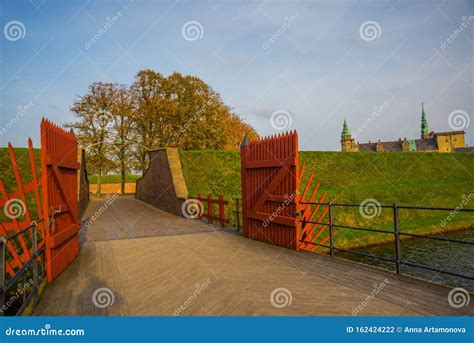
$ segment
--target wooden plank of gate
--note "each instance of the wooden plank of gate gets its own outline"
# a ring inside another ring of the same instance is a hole
[[[297,219],[295,215],[299,197],[295,199],[300,179],[298,172],[298,145],[296,132],[287,132],[275,136],[265,137],[257,141],[250,142],[249,138],[245,138],[241,145],[242,206],[244,231],[244,235],[255,239],[298,250],[298,240]]]
[[[79,242],[77,234],[80,227],[77,212],[77,170],[79,166],[77,162],[77,142],[75,136],[47,120],[43,119],[41,123],[41,152],[43,171],[43,215],[48,215],[51,208],[51,214],[56,213],[56,218],[47,221],[45,232],[46,242],[46,253],[47,276],[49,283],[62,272],[73,260],[78,254]],[[55,232],[50,231],[54,220],[55,226]],[[57,212],[58,208],[62,209]]]

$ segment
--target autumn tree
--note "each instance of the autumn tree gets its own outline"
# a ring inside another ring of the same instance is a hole
[[[101,176],[104,175],[113,168],[113,164],[112,160],[109,156],[110,152],[110,144],[106,144],[112,132],[112,113],[116,88],[115,84],[98,82],[92,84],[86,94],[82,96],[71,106],[71,111],[75,112],[76,122],[64,125],[74,129],[79,142],[88,155],[87,162],[89,171],[98,175],[98,195],[101,196]]]
[[[128,172],[140,171],[144,173],[147,166],[147,152],[169,146],[187,150],[196,149],[236,149],[246,133],[252,138],[259,137],[252,127],[241,120],[222,100],[219,94],[197,76],[183,75],[176,72],[166,77],[152,70],[143,70],[138,72],[131,86],[98,82],[91,85],[87,93],[82,96],[72,105],[71,110],[75,113],[77,121],[66,125],[75,129],[80,143],[88,151],[88,171],[98,174],[98,187],[100,196],[101,176],[112,169],[121,171],[121,191],[125,191],[125,177]]]
[[[137,107],[137,111],[134,113],[133,118],[135,134],[135,139],[137,144],[136,149],[136,157],[138,161],[138,167],[144,175],[146,163],[147,150],[151,150],[154,147],[159,147],[163,145],[160,137],[165,121],[164,117],[167,111],[164,108],[163,90],[165,78],[161,74],[151,70],[142,70],[136,75],[135,80],[131,87],[131,95]]]
[[[116,86],[113,95],[111,111],[112,121],[112,132],[116,140],[113,143],[114,147],[114,151],[121,176],[121,193],[125,195],[125,182],[127,171],[130,171],[130,167],[129,163],[130,159],[128,156],[134,149],[133,135],[134,123],[133,118],[136,112],[136,107],[129,89],[126,85],[119,86]]]

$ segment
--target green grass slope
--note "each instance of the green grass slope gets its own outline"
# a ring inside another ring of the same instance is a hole
[[[315,172],[315,179],[321,183],[320,189],[328,194],[325,201],[359,204],[366,199],[374,199],[383,204],[414,205],[436,207],[474,207],[474,198],[469,198],[470,193],[474,193],[474,154],[408,153],[352,153],[330,152],[300,152],[300,166],[306,163],[306,171],[302,181],[303,187],[310,172]],[[239,151],[182,151],[180,155],[184,176],[190,194],[224,194],[227,199],[240,196],[240,164]],[[418,210],[400,210],[400,228],[404,232],[432,233],[474,227],[473,214],[455,214],[445,227],[440,224],[450,213]],[[393,209],[383,209],[377,217],[370,219],[364,219],[357,208],[334,208],[335,223],[343,225],[369,227],[393,230]],[[393,235],[339,229],[336,235],[336,242],[340,247],[359,246],[378,243],[393,240]]]
[[[13,192],[17,190],[17,186],[9,153],[7,148],[0,148],[0,177],[4,184],[7,193],[11,194]],[[14,152],[18,167],[20,176],[23,186],[25,186],[33,180],[28,148],[14,148]],[[37,218],[37,206],[34,192],[30,192],[26,197],[28,205],[32,218]],[[40,149],[34,149],[35,163],[38,179],[38,181],[41,177],[41,162]],[[0,222],[7,222],[11,220],[5,217],[5,214],[3,207],[0,211]],[[18,219],[21,220],[25,220],[24,215]]]

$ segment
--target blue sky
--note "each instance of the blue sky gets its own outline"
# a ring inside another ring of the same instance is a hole
[[[220,93],[225,103],[263,135],[277,132],[269,120],[274,111],[287,111],[291,116],[291,128],[300,132],[300,150],[339,150],[342,121],[346,118],[350,128],[361,142],[419,137],[421,101],[425,103],[430,129],[437,131],[452,131],[448,116],[455,110],[471,122],[468,127],[462,127],[467,133],[467,144],[474,145],[473,59],[474,1],[275,1],[269,2],[245,1],[152,1],[106,0],[100,1],[4,0],[1,5],[0,24],[3,29],[12,21],[19,21],[24,27],[24,37],[16,40],[3,31],[0,37],[0,130],[0,146],[10,141],[16,146],[25,146],[29,135],[39,147],[39,123],[43,115],[60,124],[74,119],[69,107],[76,98],[87,91],[88,85],[95,81],[131,83],[138,70],[149,68],[166,75],[174,71],[199,76]],[[183,39],[182,26],[191,21],[199,22],[199,38],[194,40]],[[375,29],[375,37],[361,30],[366,24]],[[110,19],[111,26],[105,32],[99,33]],[[88,42],[96,35],[100,38],[88,46]]]

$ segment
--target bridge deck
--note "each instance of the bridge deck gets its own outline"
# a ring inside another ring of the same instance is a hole
[[[138,200],[119,198],[111,206],[115,224],[127,232],[131,214],[123,208],[132,205],[140,212],[143,223],[167,223],[166,236],[158,229],[149,228],[146,233],[134,232],[132,236],[147,236],[154,231],[157,237],[95,241],[90,237],[110,238],[110,228],[101,227],[99,219],[88,229],[89,241],[83,244],[80,255],[66,271],[47,288],[35,314],[42,315],[279,315],[352,315],[354,309],[359,308],[359,315],[474,315],[474,304],[458,309],[452,308],[446,300],[450,289],[411,278],[396,275],[352,262],[306,252],[295,252],[245,238],[230,232],[215,230],[203,223],[175,218]],[[110,289],[114,296],[113,304],[105,308],[94,306],[93,292],[102,287]],[[271,292],[278,288],[286,288],[291,295],[291,304],[281,308],[274,307],[270,300]],[[108,234],[101,235],[101,230],[108,230]],[[386,286],[376,286],[384,282]]]

